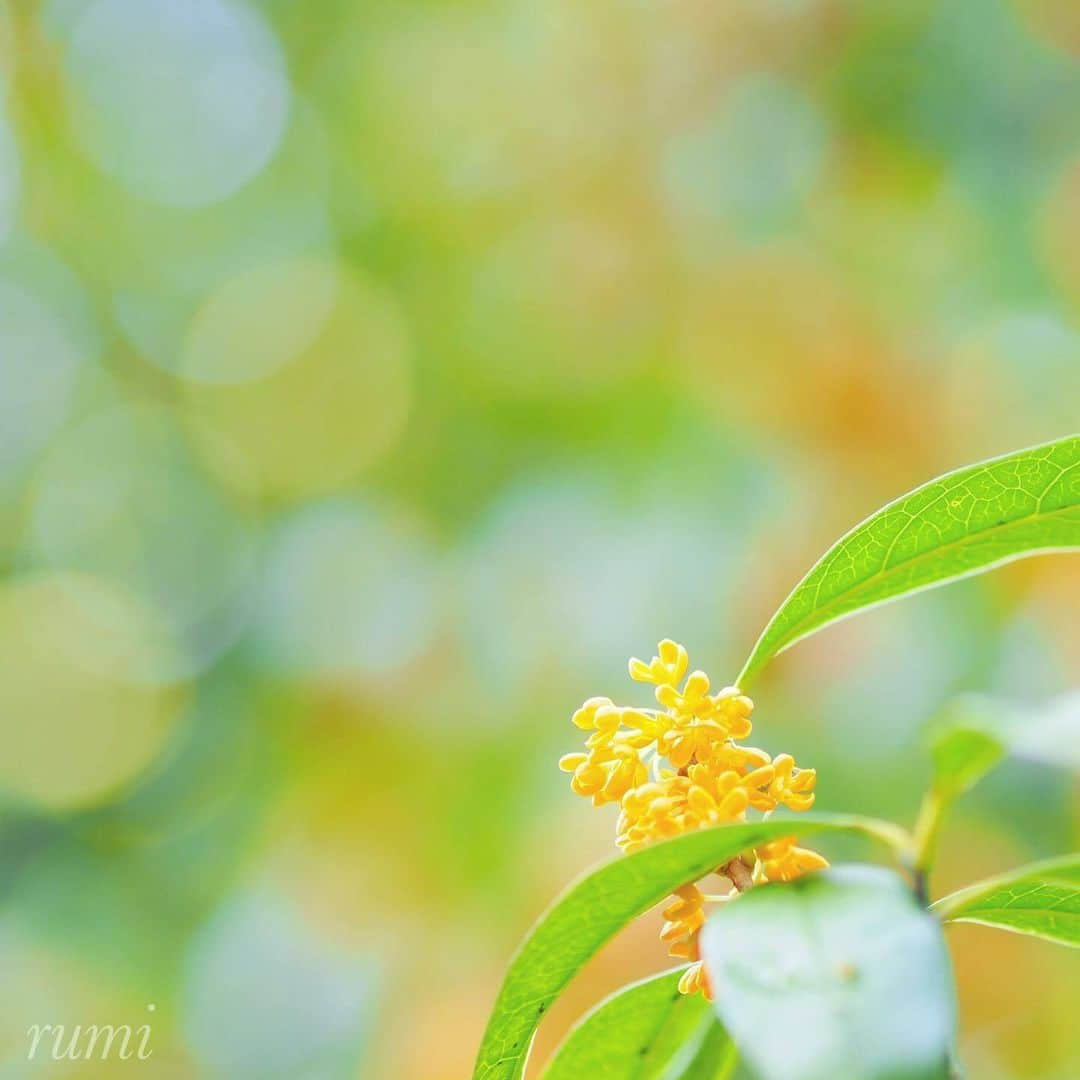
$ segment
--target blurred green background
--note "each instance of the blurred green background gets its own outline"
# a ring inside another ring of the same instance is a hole
[[[832,539],[881,503],[943,469],[1067,433],[1080,417],[1080,13],[1076,0],[531,0],[459,3],[340,0],[9,0],[0,3],[0,792],[0,1075],[117,1076],[119,1063],[26,1064],[28,1024],[153,1023],[151,1072],[173,1076],[459,1080],[466,1075],[504,965],[527,925],[574,872],[612,853],[613,817],[573,798],[554,763],[580,741],[568,714],[592,693],[634,702],[624,663],[671,635],[721,684],[730,680],[772,607]],[[911,818],[926,774],[919,730],[954,693],[971,688],[1039,702],[1077,682],[1078,560],[1040,558],[881,610],[796,647],[756,687],[755,742],[819,769],[819,807]],[[964,1055],[973,1078],[1080,1076],[1077,963],[1051,946],[965,926],[951,930],[961,996]],[[1078,794],[1061,772],[1013,762],[962,803],[946,835],[937,889],[1077,846]],[[542,1055],[576,1014],[626,979],[667,966],[654,919],[645,919],[599,956],[552,1014],[537,1042]]]

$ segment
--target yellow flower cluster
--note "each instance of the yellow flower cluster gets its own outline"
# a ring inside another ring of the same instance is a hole
[[[653,685],[660,710],[618,706],[606,697],[590,698],[572,717],[574,724],[589,733],[585,753],[569,753],[560,760],[560,768],[572,774],[571,789],[592,799],[594,806],[616,801],[621,806],[616,842],[624,852],[635,852],[653,841],[711,825],[745,821],[748,809],[769,813],[781,805],[797,811],[808,809],[814,802],[815,770],[798,768],[790,754],[771,757],[765,751],[737,743],[751,734],[753,701],[732,685],[710,695],[710,682],[706,674],[696,670],[687,675],[688,655],[682,646],[665,639],[649,664],[634,658],[628,663],[631,679]],[[709,992],[698,954],[698,934],[705,920],[703,895],[693,882],[679,889],[663,913],[666,921],[660,937],[670,945],[670,955],[693,961],[679,984],[683,993]],[[793,836],[759,846],[747,859],[746,882],[789,881],[806,872],[828,865],[818,853],[797,847]],[[738,890],[742,874],[730,876]]]

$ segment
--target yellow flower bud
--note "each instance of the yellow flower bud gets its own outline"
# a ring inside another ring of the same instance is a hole
[[[603,697],[594,697],[587,700],[572,716],[572,722],[580,728],[587,730],[596,727],[595,720],[597,711],[602,708],[613,704],[609,698]]]
[[[775,768],[771,765],[766,765],[758,768],[752,772],[745,775],[742,782],[747,788],[755,788],[766,787],[771,784],[775,776]]]
[[[598,707],[594,714],[594,725],[598,731],[614,732],[622,723],[622,710],[609,702]]]
[[[691,788],[687,801],[691,809],[705,817],[717,810],[716,799],[703,787],[696,785]]]
[[[658,645],[659,658],[665,667],[671,674],[675,681],[681,679],[688,665],[688,656],[684,647],[670,639],[664,639]]]
[[[710,685],[709,677],[701,670],[696,670],[687,678],[683,692],[683,698],[687,704],[695,703],[707,695]]]
[[[636,658],[632,658],[629,663],[630,677],[636,681],[647,682],[659,685],[671,685],[681,680],[688,664],[686,649],[671,640],[664,640],[658,644],[658,655],[648,664]]]
[[[806,873],[828,867],[828,862],[819,853],[798,847],[796,838],[791,836],[767,843],[756,849],[756,854],[761,861],[765,876],[767,881],[792,881]]]
[[[719,812],[724,820],[735,820],[741,817],[749,805],[749,796],[746,790],[742,788],[736,788],[727,794],[720,803]]]

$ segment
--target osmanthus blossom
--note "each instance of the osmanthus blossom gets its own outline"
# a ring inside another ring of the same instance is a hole
[[[791,754],[775,756],[736,741],[751,735],[753,702],[734,685],[710,695],[710,678],[698,669],[687,675],[688,654],[680,644],[664,639],[650,663],[631,658],[628,669],[632,680],[653,684],[659,709],[619,706],[607,698],[593,697],[572,715],[574,724],[589,733],[585,752],[567,754],[559,761],[562,770],[572,773],[571,788],[597,805],[620,803],[615,843],[630,854],[655,841],[707,826],[746,821],[749,810],[769,814],[780,805],[799,812],[813,806],[816,771],[798,768]],[[794,836],[763,844],[716,870],[730,882],[727,893],[708,897],[693,881],[679,888],[663,911],[665,922],[660,934],[671,955],[691,962],[678,984],[681,992],[711,994],[700,960],[698,937],[705,920],[705,901],[724,902],[755,883],[790,880],[829,864],[819,853],[799,847]]]

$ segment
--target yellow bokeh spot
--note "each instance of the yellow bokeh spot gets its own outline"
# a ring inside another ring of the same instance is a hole
[[[184,378],[200,383],[235,384],[262,379],[304,352],[322,333],[338,299],[340,276],[333,264],[317,259],[275,260],[227,280],[206,299],[191,322],[186,338],[181,373]]]
[[[387,297],[338,264],[323,259],[300,258],[264,265],[224,284],[207,299],[189,328],[181,371],[184,378],[184,408],[192,441],[210,467],[230,485],[248,495],[284,499],[301,498],[339,490],[390,449],[403,428],[410,398],[407,335],[395,304]]]
[[[5,677],[0,682],[0,722],[4,751],[0,758],[0,793],[59,811],[97,803],[145,769],[161,752],[178,714],[181,698],[176,688],[162,687],[157,675],[169,664],[169,645],[153,612],[125,593],[85,574],[57,573],[15,579],[0,589],[0,653],[4,658]]]

